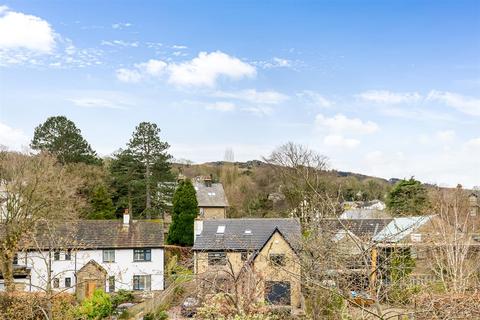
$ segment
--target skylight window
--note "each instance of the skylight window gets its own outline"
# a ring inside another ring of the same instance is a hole
[[[251,235],[252,234],[252,230],[248,229],[247,229],[243,232],[247,235]]]
[[[224,234],[225,230],[225,225],[219,225],[217,228],[217,232],[215,233],[220,234]]]
[[[215,196],[215,192],[208,192],[208,195],[211,196]]]

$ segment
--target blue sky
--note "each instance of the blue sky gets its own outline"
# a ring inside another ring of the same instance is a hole
[[[49,116],[62,114],[73,120],[97,152],[104,156],[125,145],[139,121],[154,121],[162,130],[162,138],[170,143],[172,156],[200,162],[223,159],[226,148],[233,148],[236,160],[258,159],[269,154],[273,148],[287,141],[302,143],[329,157],[331,167],[389,178],[415,176],[423,181],[445,185],[463,184],[468,187],[480,185],[480,1],[359,1],[5,1],[0,8],[0,144],[17,151],[28,145],[35,127]]]

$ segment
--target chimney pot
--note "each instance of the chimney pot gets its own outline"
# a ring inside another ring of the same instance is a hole
[[[123,216],[123,224],[125,225],[129,225],[130,223],[130,217],[129,210],[127,209],[125,209]]]

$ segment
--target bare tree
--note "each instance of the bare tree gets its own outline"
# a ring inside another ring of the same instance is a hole
[[[13,275],[13,261],[24,236],[33,230],[37,222],[42,219],[55,220],[74,218],[78,208],[83,202],[78,193],[79,180],[70,174],[50,155],[43,153],[36,155],[30,155],[8,152],[0,152],[0,186],[3,195],[2,204],[0,208],[0,254],[1,270],[4,278],[7,291],[15,291],[15,285]]]
[[[331,184],[331,176],[328,171],[328,158],[302,145],[296,144],[292,142],[288,142],[274,150],[269,157],[264,159],[273,169],[279,177],[282,184],[281,192],[284,194],[292,209],[292,215],[299,218],[304,226],[318,221],[324,217],[334,216],[337,211],[339,202],[337,190]]]

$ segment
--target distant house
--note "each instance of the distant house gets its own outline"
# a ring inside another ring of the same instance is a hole
[[[222,183],[213,183],[211,177],[198,177],[194,182],[194,189],[195,187],[199,211],[199,218],[206,219],[226,219],[226,211],[228,206],[228,202],[224,190]]]
[[[288,307],[293,311],[302,310],[301,275],[299,260],[296,250],[301,234],[299,221],[295,219],[217,219],[215,220],[197,220],[195,225],[194,258],[194,270],[200,282],[212,283],[227,282],[232,273],[237,277],[248,277],[253,274],[257,275],[258,282],[255,287],[257,288],[257,299],[272,305]],[[210,289],[215,286],[208,285]]]
[[[33,238],[24,244],[21,251],[17,255],[14,266],[17,271],[16,281],[20,282],[20,288],[27,291],[41,291],[47,288],[49,264],[51,265],[50,272],[50,279],[53,290],[75,293],[79,299],[89,297],[96,288],[110,292],[115,292],[121,289],[143,291],[164,290],[164,253],[163,224],[157,220],[146,220],[132,221],[129,214],[124,214],[123,221],[113,220],[82,220],[74,222],[62,223],[52,226],[39,225]],[[3,288],[3,279],[0,278],[0,288]]]

